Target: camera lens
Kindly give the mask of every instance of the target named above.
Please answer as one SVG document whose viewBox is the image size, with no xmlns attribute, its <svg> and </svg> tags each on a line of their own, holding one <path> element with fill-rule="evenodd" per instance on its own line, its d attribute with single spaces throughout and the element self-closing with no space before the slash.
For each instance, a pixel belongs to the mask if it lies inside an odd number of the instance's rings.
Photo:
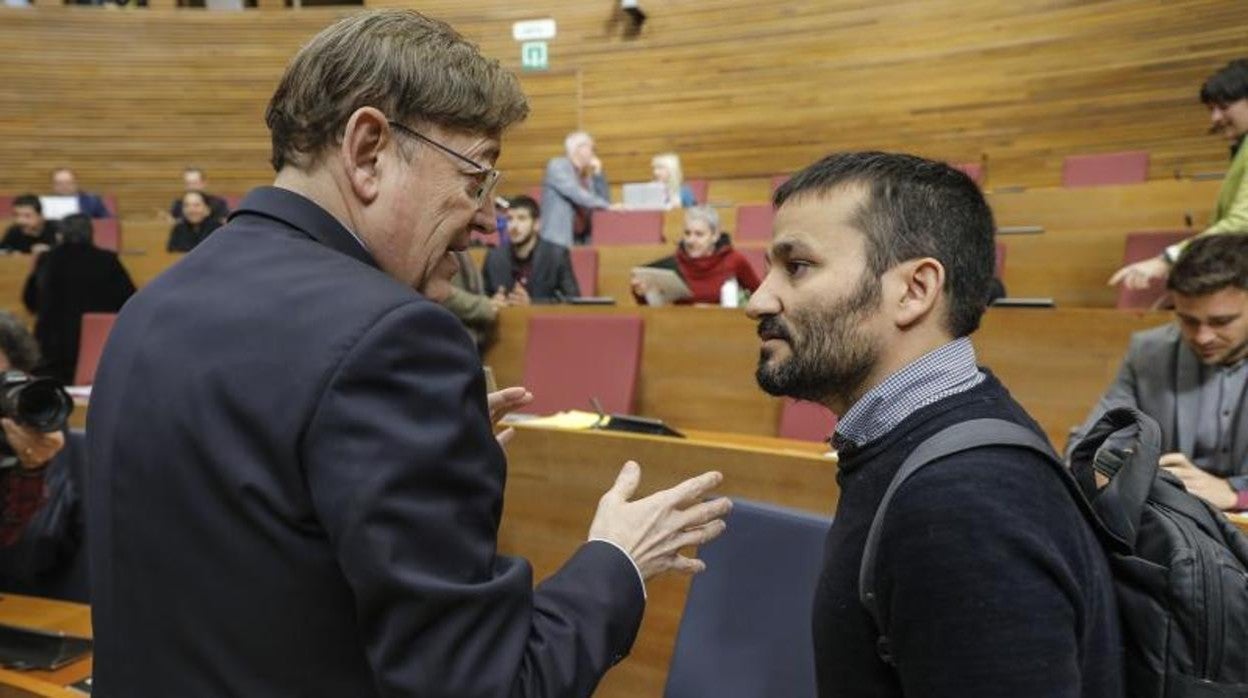
<svg viewBox="0 0 1248 698">
<path fill-rule="evenodd" d="M 38 379 L 22 387 L 16 399 L 17 412 L 15 419 L 45 433 L 63 429 L 72 409 L 72 402 L 62 387 L 54 381 L 46 379 Z"/>
</svg>

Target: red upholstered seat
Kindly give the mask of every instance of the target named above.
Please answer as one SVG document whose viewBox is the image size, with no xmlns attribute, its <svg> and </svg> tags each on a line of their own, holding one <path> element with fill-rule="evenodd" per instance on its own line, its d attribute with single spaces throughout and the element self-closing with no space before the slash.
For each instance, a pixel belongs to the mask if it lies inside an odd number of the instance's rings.
<svg viewBox="0 0 1248 698">
<path fill-rule="evenodd" d="M 1127 235 L 1124 249 L 1123 260 L 1124 265 L 1161 255 L 1167 247 L 1192 236 L 1191 231 L 1183 230 L 1167 231 L 1135 232 Z M 1149 309 L 1166 293 L 1165 280 L 1153 280 L 1147 289 L 1131 290 L 1120 284 L 1116 306 L 1120 309 Z"/>
<path fill-rule="evenodd" d="M 983 180 L 984 169 L 982 164 L 978 162 L 968 162 L 966 163 L 951 163 L 952 167 L 963 172 L 968 176 L 978 185 L 982 186 Z"/>
<path fill-rule="evenodd" d="M 837 423 L 837 416 L 821 404 L 784 398 L 778 432 L 779 437 L 809 441 L 825 441 L 832 433 Z"/>
<path fill-rule="evenodd" d="M 542 196 L 543 188 L 540 184 L 536 186 L 531 186 L 526 192 L 529 197 L 538 202 L 540 207 Z"/>
<path fill-rule="evenodd" d="M 995 242 L 994 276 L 998 279 L 1003 279 L 1004 272 L 1007 253 L 1007 249 L 1005 243 L 999 242 Z"/>
<path fill-rule="evenodd" d="M 77 360 L 74 382 L 77 385 L 88 385 L 92 384 L 102 352 L 117 315 L 110 313 L 87 313 L 82 316 L 79 353 Z"/>
<path fill-rule="evenodd" d="M 591 398 L 597 398 L 607 413 L 629 413 L 633 412 L 643 339 L 643 322 L 640 316 L 607 316 L 572 314 L 533 315 L 529 320 L 523 384 L 534 393 L 534 401 L 524 409 L 527 413 L 546 414 L 570 409 L 593 410 Z"/>
<path fill-rule="evenodd" d="M 684 182 L 691 190 L 697 203 L 705 205 L 708 201 L 709 180 L 703 179 L 689 179 Z"/>
<path fill-rule="evenodd" d="M 592 241 L 594 245 L 654 244 L 663 242 L 663 211 L 613 211 L 599 209 L 592 213 Z"/>
<path fill-rule="evenodd" d="M 13 214 L 13 202 L 16 197 L 12 195 L 0 195 L 0 219 L 5 219 L 10 218 Z"/>
<path fill-rule="evenodd" d="M 1063 162 L 1062 185 L 1066 187 L 1079 187 L 1130 184 L 1147 182 L 1149 165 L 1149 153 L 1145 151 L 1126 151 L 1126 152 L 1071 156 L 1065 158 Z"/>
<path fill-rule="evenodd" d="M 220 197 L 225 201 L 228 211 L 232 212 L 238 209 L 245 194 L 224 194 Z"/>
<path fill-rule="evenodd" d="M 117 199 L 116 195 L 108 194 L 102 194 L 100 198 L 101 198 L 105 206 L 114 218 L 115 219 L 120 216 Z"/>
<path fill-rule="evenodd" d="M 737 206 L 737 228 L 733 239 L 738 242 L 749 241 L 771 241 L 774 211 L 770 204 L 756 204 Z"/>
<path fill-rule="evenodd" d="M 93 235 L 93 242 L 96 247 L 116 252 L 121 250 L 121 236 L 119 219 L 115 218 L 107 219 L 92 219 Z"/>
<path fill-rule="evenodd" d="M 598 257 L 598 250 L 592 247 L 577 246 L 570 249 L 570 255 L 573 272 L 582 296 L 592 296 L 597 295 Z"/>
</svg>

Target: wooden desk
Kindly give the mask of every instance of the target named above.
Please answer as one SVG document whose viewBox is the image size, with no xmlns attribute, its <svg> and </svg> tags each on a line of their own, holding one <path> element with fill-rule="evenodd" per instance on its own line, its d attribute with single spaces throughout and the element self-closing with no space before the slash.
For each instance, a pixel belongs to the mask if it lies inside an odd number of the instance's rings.
<svg viewBox="0 0 1248 698">
<path fill-rule="evenodd" d="M 641 493 L 651 493 L 713 468 L 726 475 L 720 494 L 766 501 L 828 515 L 837 506 L 836 466 L 822 445 L 764 437 L 691 432 L 688 439 L 593 431 L 561 431 L 520 425 L 509 447 L 508 481 L 499 546 L 501 553 L 525 556 L 533 563 L 536 581 L 553 573 L 584 540 L 599 498 L 610 487 L 625 460 L 634 459 L 642 466 Z M 630 658 L 610 672 L 595 694 L 596 698 L 627 698 L 661 696 L 689 583 L 687 578 L 663 577 L 649 583 L 646 616 Z"/>
<path fill-rule="evenodd" d="M 91 637 L 90 607 L 80 604 L 4 593 L 0 598 L 0 623 L 10 624 L 44 630 L 60 631 L 81 636 Z M 19 671 L 0 669 L 0 698 L 25 698 L 35 696 L 51 698 L 76 698 L 87 695 L 68 686 L 92 675 L 92 659 L 87 657 L 54 671 Z"/>
</svg>

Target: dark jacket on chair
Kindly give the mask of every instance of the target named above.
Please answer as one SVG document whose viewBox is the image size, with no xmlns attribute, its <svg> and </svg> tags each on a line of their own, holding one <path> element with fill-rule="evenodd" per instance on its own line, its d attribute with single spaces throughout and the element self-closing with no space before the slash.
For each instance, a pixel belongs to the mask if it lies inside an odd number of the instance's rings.
<svg viewBox="0 0 1248 698">
<path fill-rule="evenodd" d="M 482 368 L 471 340 L 451 313 L 385 273 L 346 228 L 312 201 L 286 190 L 266 186 L 250 193 L 225 226 L 135 296 L 116 321 L 96 375 L 90 407 L 88 502 L 94 639 L 94 696 L 124 696 L 388 696 L 475 698 L 590 695 L 602 674 L 630 650 L 644 608 L 643 591 L 629 558 L 607 542 L 586 542 L 558 572 L 534 589 L 529 563 L 497 554 L 506 464 L 489 419 Z"/>
</svg>

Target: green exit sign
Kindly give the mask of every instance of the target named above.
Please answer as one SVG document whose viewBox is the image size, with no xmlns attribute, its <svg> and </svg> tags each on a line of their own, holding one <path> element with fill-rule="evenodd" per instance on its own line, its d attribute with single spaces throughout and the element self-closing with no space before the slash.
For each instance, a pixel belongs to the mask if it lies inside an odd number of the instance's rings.
<svg viewBox="0 0 1248 698">
<path fill-rule="evenodd" d="M 543 41 L 530 41 L 521 44 L 521 65 L 524 70 L 543 71 L 548 69 L 548 49 L 547 42 Z"/>
</svg>

